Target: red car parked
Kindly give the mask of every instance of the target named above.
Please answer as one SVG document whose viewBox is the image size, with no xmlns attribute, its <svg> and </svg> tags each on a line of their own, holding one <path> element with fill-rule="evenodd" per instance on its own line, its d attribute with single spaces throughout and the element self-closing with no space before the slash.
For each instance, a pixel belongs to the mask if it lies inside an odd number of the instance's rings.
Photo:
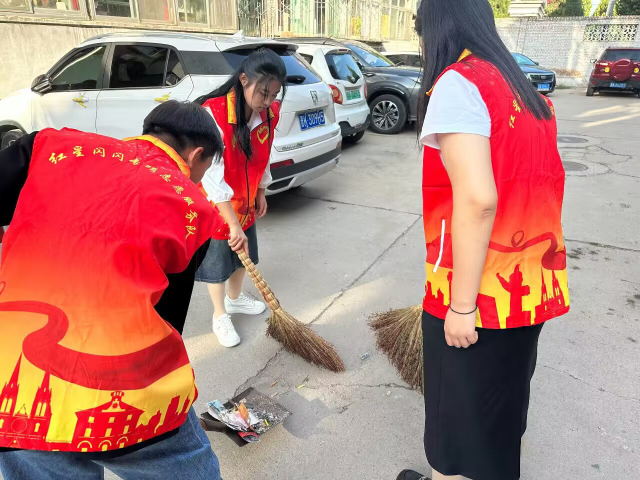
<svg viewBox="0 0 640 480">
<path fill-rule="evenodd" d="M 586 95 L 593 96 L 596 91 L 606 90 L 609 91 L 624 91 L 636 93 L 640 98 L 640 48 L 607 48 L 599 60 L 592 61 L 595 65 L 590 77 Z"/>
</svg>

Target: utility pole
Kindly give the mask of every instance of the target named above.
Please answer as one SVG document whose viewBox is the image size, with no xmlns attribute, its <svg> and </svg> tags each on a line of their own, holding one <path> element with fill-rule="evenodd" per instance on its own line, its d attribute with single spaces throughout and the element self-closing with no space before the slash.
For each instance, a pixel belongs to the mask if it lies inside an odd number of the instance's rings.
<svg viewBox="0 0 640 480">
<path fill-rule="evenodd" d="M 612 17 L 614 12 L 614 8 L 616 3 L 616 0 L 609 0 L 609 3 L 607 8 L 606 15 L 608 17 Z"/>
</svg>

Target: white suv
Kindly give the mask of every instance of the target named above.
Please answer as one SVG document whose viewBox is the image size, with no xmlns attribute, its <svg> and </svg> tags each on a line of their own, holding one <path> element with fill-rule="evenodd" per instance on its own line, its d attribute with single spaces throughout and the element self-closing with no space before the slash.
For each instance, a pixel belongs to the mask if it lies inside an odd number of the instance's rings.
<svg viewBox="0 0 640 480">
<path fill-rule="evenodd" d="M 144 33 L 119 33 L 100 36 L 87 40 L 67 54 L 45 74 L 36 78 L 31 87 L 0 100 L 0 130 L 3 148 L 23 134 L 49 127 L 58 128 L 68 127 L 118 138 L 140 135 L 144 117 L 158 104 L 170 99 L 193 100 L 222 84 L 252 50 L 265 46 L 274 49 L 284 60 L 287 70 L 287 92 L 281 107 L 281 118 L 278 125 L 271 154 L 271 166 L 274 182 L 268 189 L 268 193 L 277 193 L 303 184 L 335 168 L 340 158 L 342 140 L 335 113 L 331 90 L 306 64 L 296 52 L 297 45 L 256 38 L 157 32 Z"/>
<path fill-rule="evenodd" d="M 304 58 L 331 88 L 334 100 L 337 120 L 340 126 L 345 141 L 355 143 L 362 138 L 370 123 L 370 110 L 367 100 L 367 89 L 363 74 L 353 58 L 349 49 L 333 45 L 304 43 L 300 45 L 297 52 Z"/>
</svg>

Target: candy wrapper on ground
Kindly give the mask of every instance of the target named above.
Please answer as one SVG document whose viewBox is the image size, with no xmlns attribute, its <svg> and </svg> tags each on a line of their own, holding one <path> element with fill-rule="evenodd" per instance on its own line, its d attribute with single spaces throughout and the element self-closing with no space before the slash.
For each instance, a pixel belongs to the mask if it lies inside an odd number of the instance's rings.
<svg viewBox="0 0 640 480">
<path fill-rule="evenodd" d="M 205 430 L 224 432 L 240 446 L 259 441 L 262 435 L 274 427 L 282 423 L 291 413 L 278 403 L 254 389 L 249 388 L 225 404 L 217 400 L 207 403 L 207 412 L 203 413 L 200 420 L 201 424 Z"/>
</svg>

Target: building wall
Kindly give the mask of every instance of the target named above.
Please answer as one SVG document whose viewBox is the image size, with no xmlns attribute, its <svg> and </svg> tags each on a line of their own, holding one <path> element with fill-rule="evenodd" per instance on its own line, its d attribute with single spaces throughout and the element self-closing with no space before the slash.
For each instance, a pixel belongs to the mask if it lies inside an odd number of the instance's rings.
<svg viewBox="0 0 640 480">
<path fill-rule="evenodd" d="M 560 85 L 585 85 L 592 68 L 590 60 L 598 57 L 607 46 L 629 46 L 640 47 L 640 17 L 623 17 L 605 18 L 588 17 L 584 18 L 517 18 L 497 19 L 497 28 L 509 50 L 523 53 L 546 67 L 557 70 Z M 124 30 L 128 27 L 115 23 L 84 21 L 66 21 L 5 15 L 0 18 L 0 42 L 2 46 L 3 60 L 0 64 L 0 98 L 16 90 L 28 87 L 36 76 L 46 71 L 64 54 L 85 39 L 99 34 Z M 632 39 L 629 34 L 630 27 L 626 27 L 627 33 L 622 41 L 619 30 L 601 34 L 604 39 L 594 40 L 593 25 L 600 29 L 613 25 L 633 25 L 637 30 Z M 404 42 L 393 42 L 388 50 L 417 50 L 417 40 Z M 164 30 L 212 32 L 211 28 L 203 29 L 163 26 Z M 128 29 L 146 29 L 159 27 L 136 24 Z"/>
<path fill-rule="evenodd" d="M 640 17 L 616 17 L 610 18 L 594 17 L 566 18 L 509 18 L 496 20 L 498 30 L 504 42 L 511 51 L 520 52 L 536 61 L 541 65 L 557 71 L 560 84 L 571 85 L 585 85 L 592 68 L 591 59 L 598 58 L 607 47 L 640 47 Z"/>
</svg>

